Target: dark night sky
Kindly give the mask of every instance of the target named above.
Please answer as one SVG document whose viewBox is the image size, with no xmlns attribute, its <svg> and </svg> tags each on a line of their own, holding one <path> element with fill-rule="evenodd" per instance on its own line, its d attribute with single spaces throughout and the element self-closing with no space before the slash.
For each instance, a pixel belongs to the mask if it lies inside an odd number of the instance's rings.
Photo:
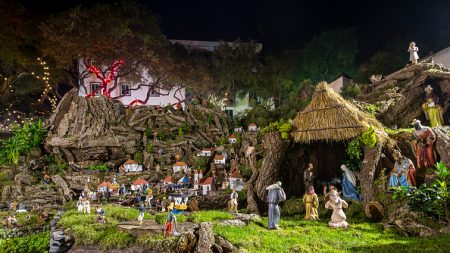
<svg viewBox="0 0 450 253">
<path fill-rule="evenodd" d="M 285 49 L 298 49 L 315 36 L 324 31 L 345 28 L 354 28 L 357 36 L 360 58 L 367 58 L 373 53 L 383 48 L 386 40 L 398 35 L 408 35 L 420 45 L 425 43 L 430 50 L 437 50 L 450 45 L 450 1 L 433 0 L 421 1 L 386 0 L 374 1 L 358 1 L 342 0 L 328 1 L 310 0 L 284 1 L 280 0 L 268 1 L 238 1 L 234 0 L 224 1 L 211 0 L 205 1 L 139 0 L 158 15 L 163 33 L 169 38 L 178 39 L 207 40 L 233 40 L 238 37 L 245 40 L 252 39 L 262 43 L 265 52 L 275 52 Z M 51 1 L 42 0 L 40 1 L 26 1 L 26 6 L 37 11 L 54 12 L 74 5 L 78 3 L 87 4 L 94 2 L 85 0 L 66 0 L 54 5 Z"/>
</svg>

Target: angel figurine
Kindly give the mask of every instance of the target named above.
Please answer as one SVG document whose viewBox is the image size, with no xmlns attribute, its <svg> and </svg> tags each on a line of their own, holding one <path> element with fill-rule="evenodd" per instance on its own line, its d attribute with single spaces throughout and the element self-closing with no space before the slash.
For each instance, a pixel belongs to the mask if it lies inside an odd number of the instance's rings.
<svg viewBox="0 0 450 253">
<path fill-rule="evenodd" d="M 413 40 L 409 45 L 408 52 L 410 53 L 410 57 L 409 59 L 412 63 L 413 64 L 417 64 L 417 62 L 419 58 L 418 53 L 419 49 L 420 48 L 416 47 L 416 43 Z"/>
</svg>

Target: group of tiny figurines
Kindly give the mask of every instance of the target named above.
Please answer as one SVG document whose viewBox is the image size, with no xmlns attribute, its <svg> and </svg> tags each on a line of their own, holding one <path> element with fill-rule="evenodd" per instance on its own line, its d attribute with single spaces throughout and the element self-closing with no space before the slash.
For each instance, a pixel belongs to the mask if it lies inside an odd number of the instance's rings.
<svg viewBox="0 0 450 253">
<path fill-rule="evenodd" d="M 17 201 L 12 201 L 9 206 L 9 211 L 10 209 L 11 213 L 8 217 L 6 217 L 2 223 L 5 228 L 17 228 L 21 226 L 22 225 L 30 225 L 31 217 L 31 213 L 39 213 L 38 218 L 38 223 L 41 224 L 45 222 L 48 218 L 48 213 L 44 210 L 40 210 L 37 204 L 33 204 L 32 209 L 28 211 L 23 203 L 17 204 Z M 19 223 L 17 218 L 15 214 L 17 213 L 26 213 L 25 219 L 24 223 L 20 224 Z"/>
</svg>

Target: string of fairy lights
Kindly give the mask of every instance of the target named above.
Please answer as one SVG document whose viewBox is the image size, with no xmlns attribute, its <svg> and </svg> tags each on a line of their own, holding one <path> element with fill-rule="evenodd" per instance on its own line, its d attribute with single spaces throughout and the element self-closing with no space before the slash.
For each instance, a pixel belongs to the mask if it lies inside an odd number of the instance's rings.
<svg viewBox="0 0 450 253">
<path fill-rule="evenodd" d="M 40 117 L 46 114 L 43 112 L 35 112 L 33 116 L 28 116 L 24 113 L 10 108 L 4 108 L 3 112 L 0 112 L 3 116 L 0 115 L 0 131 L 6 132 L 10 132 L 13 127 L 18 125 L 22 125 L 28 121 L 35 121 Z M 42 73 L 40 74 L 31 71 L 31 75 L 37 79 L 43 81 L 44 85 L 44 89 L 41 94 L 37 102 L 43 102 L 47 99 L 49 100 L 52 110 L 55 111 L 57 106 L 58 101 L 56 95 L 52 92 L 53 88 L 52 88 L 50 80 L 51 78 L 50 69 L 46 62 L 42 58 L 37 58 L 38 63 L 42 68 Z M 11 93 L 15 93 L 11 82 L 8 87 Z M 4 77 L 5 82 L 9 79 Z"/>
</svg>

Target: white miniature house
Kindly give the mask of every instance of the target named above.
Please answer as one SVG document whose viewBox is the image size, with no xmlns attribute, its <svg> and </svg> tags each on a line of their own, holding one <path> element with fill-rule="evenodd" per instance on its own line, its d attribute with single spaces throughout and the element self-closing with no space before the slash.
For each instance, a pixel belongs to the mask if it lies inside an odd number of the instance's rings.
<svg viewBox="0 0 450 253">
<path fill-rule="evenodd" d="M 210 147 L 206 148 L 202 149 L 202 150 L 199 154 L 198 156 L 205 157 L 210 157 L 212 154 L 212 149 L 213 148 Z"/>
<path fill-rule="evenodd" d="M 257 130 L 257 125 L 255 123 L 251 123 L 250 125 L 249 123 L 248 130 L 249 131 L 257 131 L 258 129 Z"/>
<path fill-rule="evenodd" d="M 217 154 L 216 156 L 215 154 L 214 160 L 214 164 L 219 165 L 219 164 L 223 164 L 224 166 L 225 162 L 225 157 L 223 155 L 219 154 Z"/>
<path fill-rule="evenodd" d="M 229 178 L 230 189 L 234 189 L 238 191 L 241 191 L 243 188 L 244 184 L 244 180 L 239 170 L 234 170 L 231 174 Z"/>
<path fill-rule="evenodd" d="M 138 164 L 136 161 L 132 160 L 127 160 L 123 165 L 125 173 L 126 172 L 142 172 L 143 170 L 143 166 Z"/>
<path fill-rule="evenodd" d="M 209 178 L 206 178 L 200 182 L 201 192 L 202 195 L 206 196 L 211 189 L 212 189 L 213 179 L 212 177 L 207 177 Z"/>
<path fill-rule="evenodd" d="M 174 184 L 175 181 L 172 176 L 168 176 L 163 180 L 163 184 L 165 185 L 169 185 Z"/>
<path fill-rule="evenodd" d="M 237 138 L 236 138 L 235 134 L 230 134 L 228 140 L 229 143 L 231 144 L 235 144 L 237 142 Z"/>
<path fill-rule="evenodd" d="M 190 173 L 190 171 L 188 172 L 189 169 L 186 163 L 181 161 L 178 161 L 174 164 L 173 169 L 173 173 L 180 173 L 178 172 L 182 171 L 186 174 Z"/>
</svg>

